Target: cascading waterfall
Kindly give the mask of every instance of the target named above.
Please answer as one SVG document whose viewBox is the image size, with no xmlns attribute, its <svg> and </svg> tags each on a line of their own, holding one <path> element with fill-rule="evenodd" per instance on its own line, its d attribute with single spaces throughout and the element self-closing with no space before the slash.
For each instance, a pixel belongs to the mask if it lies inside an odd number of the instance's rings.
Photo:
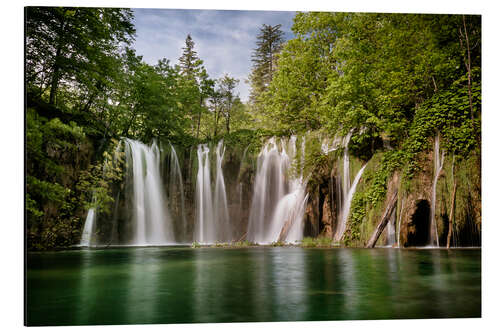
<svg viewBox="0 0 500 333">
<path fill-rule="evenodd" d="M 290 242 L 301 240 L 303 230 L 302 221 L 304 213 L 306 199 L 305 186 L 301 175 L 296 178 L 290 177 L 289 173 L 291 162 L 296 154 L 296 136 L 292 136 L 287 142 L 280 140 L 279 145 L 275 138 L 269 139 L 262 149 L 258 157 L 257 171 L 247 232 L 247 240 L 263 244 L 274 242 L 280 239 Z M 303 148 L 305 143 L 303 138 Z"/>
<path fill-rule="evenodd" d="M 439 246 L 439 240 L 437 227 L 437 223 L 435 218 L 436 198 L 436 192 L 437 182 L 442 169 L 444 164 L 444 151 L 442 151 L 440 156 L 440 138 L 438 133 L 435 138 L 434 147 L 434 177 L 432 187 L 431 207 L 430 212 L 430 219 L 431 223 L 430 228 L 430 241 L 429 245 L 434 246 Z"/>
<path fill-rule="evenodd" d="M 176 221 L 180 220 L 182 224 L 179 237 L 181 242 L 187 241 L 188 237 L 188 227 L 185 208 L 184 185 L 180 166 L 175 148 L 170 143 L 170 151 L 169 160 L 170 170 L 169 174 L 168 195 L 171 210 Z"/>
<path fill-rule="evenodd" d="M 128 168 L 131 168 L 133 193 L 133 220 L 135 228 L 135 232 L 132 242 L 133 245 L 158 245 L 175 243 L 172 222 L 167 205 L 166 197 L 161 185 L 162 183 L 160 176 L 160 152 L 155 141 L 150 147 L 140 142 L 129 139 L 125 139 L 126 147 L 126 159 Z"/>
<path fill-rule="evenodd" d="M 194 239 L 198 242 L 203 243 L 211 243 L 215 242 L 215 227 L 213 219 L 213 211 L 212 194 L 210 176 L 210 165 L 209 154 L 210 150 L 206 144 L 198 145 L 197 153 L 198 161 L 198 168 L 196 186 L 196 227 Z"/>
<path fill-rule="evenodd" d="M 124 151 L 127 169 L 125 183 L 114 189 L 115 203 L 110 216 L 112 224 L 98 230 L 109 232 L 105 242 L 100 235 L 101 244 L 154 245 L 178 244 L 193 241 L 203 244 L 234 241 L 233 236 L 241 237 L 242 227 L 247 229 L 243 236 L 249 241 L 264 244 L 280 241 L 291 243 L 303 239 L 305 209 L 309 195 L 306 190 L 307 178 L 303 175 L 306 138 L 289 137 L 291 138 L 270 138 L 258 154 L 251 198 L 246 198 L 244 188 L 246 184 L 241 177 L 248 147 L 244 150 L 238 173 L 232 176 L 227 184 L 223 170 L 226 148 L 222 139 L 213 149 L 207 144 L 197 145 L 197 171 L 195 184 L 185 183 L 176 150 L 171 144 L 168 148 L 165 166 L 161 165 L 160 147 L 154 141 L 150 146 L 131 139 L 122 139 L 117 150 Z M 333 200 L 335 189 L 337 203 L 330 202 L 332 209 L 337 206 L 338 224 L 334 238 L 339 241 L 344 234 L 352 198 L 365 167 L 361 168 L 351 185 L 348 145 L 352 134 L 352 130 L 345 138 L 324 141 L 324 154 L 343 147 L 339 162 L 344 168 L 337 168 L 339 182 L 331 182 L 330 194 Z M 99 221 L 97 207 L 88 211 L 80 245 L 89 246 L 92 242 L 92 235 Z M 234 189 L 234 198 L 228 198 L 227 185 Z M 160 171 L 164 167 L 167 172 L 164 183 Z M 193 197 L 192 205 L 187 199 Z M 194 214 L 189 214 L 191 207 Z"/>
<path fill-rule="evenodd" d="M 216 172 L 215 189 L 212 196 L 212 187 L 210 173 L 210 148 L 205 144 L 198 146 L 197 154 L 198 158 L 198 169 L 196 187 L 196 218 L 195 240 L 201 244 L 213 243 L 217 241 L 231 241 L 231 234 L 228 207 L 225 183 L 222 169 L 222 165 L 225 149 L 222 139 L 218 144 L 216 150 Z"/>
<path fill-rule="evenodd" d="M 214 210 L 214 220 L 217 225 L 217 238 L 221 240 L 231 240 L 231 234 L 228 207 L 225 183 L 222 168 L 222 164 L 225 152 L 225 148 L 222 140 L 217 144 L 216 155 L 216 174 Z"/>
</svg>

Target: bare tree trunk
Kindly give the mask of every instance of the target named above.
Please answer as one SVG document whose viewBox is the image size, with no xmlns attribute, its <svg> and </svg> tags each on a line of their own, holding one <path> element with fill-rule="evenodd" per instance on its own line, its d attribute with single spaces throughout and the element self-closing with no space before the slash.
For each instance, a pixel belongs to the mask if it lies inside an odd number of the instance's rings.
<svg viewBox="0 0 500 333">
<path fill-rule="evenodd" d="M 395 192 L 390 200 L 384 213 L 380 221 L 365 247 L 368 248 L 373 248 L 375 245 L 379 237 L 383 231 L 387 224 L 392 214 L 392 213 L 396 206 L 397 200 L 397 196 L 398 192 L 396 190 Z"/>
<path fill-rule="evenodd" d="M 457 185 L 457 181 L 455 179 L 454 183 L 451 201 L 451 205 L 449 219 L 449 223 L 447 239 L 447 248 L 449 248 L 450 247 L 452 231 L 453 227 L 454 213 L 455 201 Z"/>
<path fill-rule="evenodd" d="M 217 135 L 217 132 L 219 116 L 219 111 L 217 106 L 215 106 L 215 113 L 214 111 L 215 118 L 214 135 L 214 139 Z"/>
</svg>

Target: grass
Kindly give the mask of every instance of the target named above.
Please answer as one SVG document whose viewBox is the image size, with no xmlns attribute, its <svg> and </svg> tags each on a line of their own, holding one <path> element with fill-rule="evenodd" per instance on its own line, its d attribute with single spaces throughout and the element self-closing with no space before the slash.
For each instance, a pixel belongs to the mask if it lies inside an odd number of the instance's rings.
<svg viewBox="0 0 500 333">
<path fill-rule="evenodd" d="M 303 247 L 309 248 L 316 247 L 331 247 L 335 246 L 335 245 L 332 239 L 327 237 L 320 237 L 314 238 L 310 237 L 306 237 L 301 241 L 300 246 Z"/>
</svg>

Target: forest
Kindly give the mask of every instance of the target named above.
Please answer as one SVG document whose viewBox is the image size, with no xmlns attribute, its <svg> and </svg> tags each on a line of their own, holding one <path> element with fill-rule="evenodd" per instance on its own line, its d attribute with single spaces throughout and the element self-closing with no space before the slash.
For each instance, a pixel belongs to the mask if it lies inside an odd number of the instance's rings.
<svg viewBox="0 0 500 333">
<path fill-rule="evenodd" d="M 271 138 L 299 137 L 305 144 L 295 171 L 307 175 L 307 201 L 304 210 L 304 245 L 317 246 L 318 240 L 345 246 L 374 246 L 390 236 L 379 237 L 391 215 L 398 214 L 398 243 L 414 246 L 427 244 L 428 229 L 421 235 L 419 216 L 434 223 L 435 232 L 430 239 L 442 246 L 480 246 L 481 218 L 481 17 L 477 15 L 297 12 L 293 20 L 293 39 L 285 40 L 281 26 L 264 24 L 255 34 L 255 48 L 251 57 L 252 71 L 247 75 L 251 89 L 249 101 L 242 101 L 236 90 L 237 80 L 228 73 L 220 77 L 209 77 L 203 60 L 196 53 L 196 40 L 187 34 L 180 59 L 161 59 L 154 65 L 149 64 L 132 48 L 136 32 L 133 22 L 134 10 L 113 8 L 27 7 L 25 13 L 25 75 L 26 107 L 25 142 L 26 162 L 25 185 L 26 237 L 29 251 L 69 247 L 79 243 L 88 209 L 98 207 L 105 214 L 111 214 L 120 182 L 126 173 L 125 154 L 111 159 L 123 137 L 148 144 L 156 142 L 177 147 L 185 179 L 185 192 L 195 187 L 194 150 L 199 144 L 215 145 L 222 140 L 227 147 L 225 173 L 236 173 L 247 198 L 252 198 L 255 168 L 244 173 L 231 165 L 244 165 L 245 152 L 257 159 L 261 146 Z M 334 240 L 337 221 L 334 189 L 345 155 L 351 156 L 351 178 L 360 170 L 359 184 L 347 210 L 347 224 L 341 238 Z M 346 142 L 344 149 L 325 150 L 323 146 L 335 140 Z M 231 240 L 245 240 L 246 224 L 242 222 Z M 241 173 L 249 180 L 243 183 Z"/>
</svg>

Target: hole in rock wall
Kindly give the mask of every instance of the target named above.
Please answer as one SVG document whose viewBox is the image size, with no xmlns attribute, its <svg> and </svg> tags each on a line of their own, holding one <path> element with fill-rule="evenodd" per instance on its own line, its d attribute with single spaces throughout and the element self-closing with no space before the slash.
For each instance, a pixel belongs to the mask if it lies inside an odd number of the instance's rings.
<svg viewBox="0 0 500 333">
<path fill-rule="evenodd" d="M 408 226 L 408 236 L 406 246 L 425 246 L 429 243 L 430 213 L 430 203 L 426 200 L 419 200 L 416 204 L 416 209 L 412 216 L 410 222 Z"/>
</svg>

